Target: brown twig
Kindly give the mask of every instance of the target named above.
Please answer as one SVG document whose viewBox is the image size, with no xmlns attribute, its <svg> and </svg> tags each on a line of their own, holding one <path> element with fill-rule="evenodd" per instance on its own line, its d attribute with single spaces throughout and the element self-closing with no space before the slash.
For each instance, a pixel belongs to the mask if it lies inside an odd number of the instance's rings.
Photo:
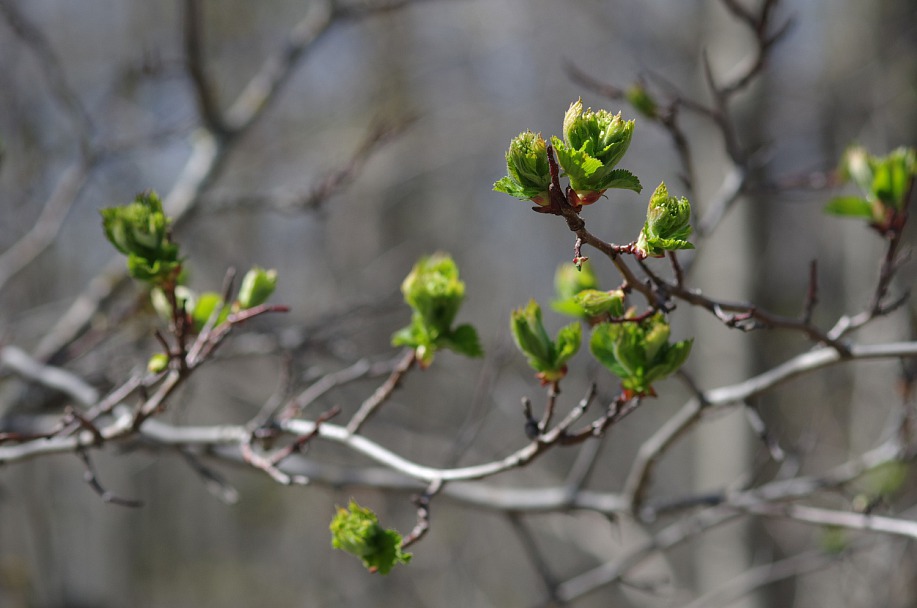
<svg viewBox="0 0 917 608">
<path fill-rule="evenodd" d="M 393 370 L 389 377 L 368 399 L 363 402 L 348 424 L 346 429 L 351 433 L 356 434 L 369 417 L 373 415 L 381 405 L 389 399 L 403 377 L 416 363 L 415 351 L 411 349 L 403 355 L 397 366 Z"/>
<path fill-rule="evenodd" d="M 217 136 L 224 137 L 232 135 L 222 116 L 213 86 L 207 72 L 203 49 L 204 45 L 204 25 L 202 11 L 202 4 L 200 0 L 185 0 L 184 5 L 183 39 L 187 69 L 195 92 L 198 106 L 204 125 Z"/>
<path fill-rule="evenodd" d="M 85 465 L 84 480 L 105 503 L 132 508 L 138 508 L 144 505 L 142 501 L 120 497 L 105 488 L 99 481 L 97 473 L 91 460 L 85 449 L 78 449 L 77 454 Z"/>
<path fill-rule="evenodd" d="M 413 501 L 417 509 L 417 521 L 411 532 L 402 539 L 401 548 L 405 549 L 422 539 L 428 532 L 430 528 L 430 504 L 433 497 L 442 490 L 443 484 L 442 480 L 433 480 L 423 493 L 414 497 Z"/>
</svg>

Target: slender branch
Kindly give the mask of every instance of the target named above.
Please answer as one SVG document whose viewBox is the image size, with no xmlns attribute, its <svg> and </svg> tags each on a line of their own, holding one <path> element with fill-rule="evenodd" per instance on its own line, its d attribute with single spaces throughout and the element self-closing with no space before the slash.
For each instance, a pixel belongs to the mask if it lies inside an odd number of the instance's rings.
<svg viewBox="0 0 917 608">
<path fill-rule="evenodd" d="M 326 0 L 311 3 L 305 17 L 294 27 L 284 43 L 266 61 L 225 114 L 225 127 L 239 136 L 259 118 L 289 78 L 299 59 L 332 25 L 330 3 Z M 107 304 L 120 287 L 128 283 L 123 261 L 119 254 L 113 257 L 104 270 L 92 280 L 84 291 L 43 338 L 34 352 L 36 358 L 43 361 L 51 361 L 88 328 L 96 312 Z M 164 209 L 176 226 L 197 203 L 201 194 L 216 176 L 230 150 L 239 137 L 221 141 L 210 132 L 197 132 L 192 139 L 192 151 L 173 187 L 164 200 Z"/>
<path fill-rule="evenodd" d="M 10 0 L 0 0 L 0 13 L 17 36 L 27 45 L 37 58 L 44 76 L 48 83 L 55 101 L 63 108 L 76 132 L 83 157 L 88 157 L 94 130 L 91 118 L 75 90 L 69 84 L 64 71 L 51 45 L 40 29 L 30 22 L 16 7 Z"/>
<path fill-rule="evenodd" d="M 143 502 L 138 500 L 122 498 L 111 492 L 105 489 L 99 480 L 96 470 L 88 454 L 83 448 L 76 452 L 83 462 L 85 467 L 84 480 L 105 503 L 132 508 L 138 508 L 142 506 Z"/>
<path fill-rule="evenodd" d="M 63 172 L 50 196 L 45 202 L 41 212 L 33 226 L 12 245 L 0 254 L 0 291 L 8 284 L 10 279 L 22 271 L 30 264 L 55 241 L 71 208 L 87 184 L 93 164 L 80 158 Z"/>
<path fill-rule="evenodd" d="M 822 525 L 828 525 L 863 531 L 870 531 L 902 536 L 917 540 L 917 522 L 903 519 L 860 513 L 840 511 L 794 504 L 756 503 L 758 504 L 740 505 L 741 509 L 749 513 L 770 517 L 788 518 L 797 521 Z"/>
<path fill-rule="evenodd" d="M 414 365 L 417 361 L 415 351 L 412 349 L 405 353 L 388 378 L 368 399 L 363 402 L 346 427 L 349 432 L 354 434 L 358 433 L 363 424 L 374 414 L 377 409 L 389 399 L 403 377 Z"/>
<path fill-rule="evenodd" d="M 183 38 L 187 68 L 195 91 L 198 106 L 204 126 L 218 136 L 222 137 L 230 134 L 221 114 L 218 102 L 206 68 L 204 54 L 204 27 L 201 0 L 184 0 L 184 21 Z"/>
<path fill-rule="evenodd" d="M 722 408 L 734 404 L 741 403 L 798 375 L 833 365 L 845 360 L 835 349 L 825 347 L 801 354 L 763 373 L 736 384 L 709 390 L 688 401 L 640 446 L 625 483 L 623 493 L 636 507 L 640 504 L 653 466 L 671 445 L 700 419 L 703 410 L 707 408 Z M 878 356 L 881 350 L 891 357 L 917 357 L 917 341 L 885 345 L 856 345 L 850 347 L 850 360 L 869 359 Z"/>
<path fill-rule="evenodd" d="M 827 553 L 823 550 L 819 549 L 802 553 L 751 568 L 735 577 L 716 589 L 704 594 L 681 608 L 713 608 L 729 606 L 756 590 L 779 581 L 800 576 L 825 569 L 836 564 L 842 559 L 841 555 Z"/>
</svg>

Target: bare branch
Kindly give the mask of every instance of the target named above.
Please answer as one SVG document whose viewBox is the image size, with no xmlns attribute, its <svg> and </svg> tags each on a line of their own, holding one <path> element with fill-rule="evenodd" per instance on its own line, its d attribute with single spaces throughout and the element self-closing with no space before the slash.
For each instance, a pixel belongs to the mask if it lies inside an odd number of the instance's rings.
<svg viewBox="0 0 917 608">
<path fill-rule="evenodd" d="M 368 399 L 363 402 L 348 424 L 347 429 L 349 433 L 357 434 L 361 427 L 378 408 L 387 401 L 398 386 L 402 378 L 414 365 L 417 361 L 415 351 L 412 349 L 405 353 L 388 378 Z"/>
<path fill-rule="evenodd" d="M 76 452 L 83 462 L 85 467 L 84 480 L 105 503 L 132 508 L 138 508 L 143 505 L 142 501 L 123 498 L 118 496 L 104 488 L 100 482 L 96 471 L 88 454 L 83 448 Z"/>
<path fill-rule="evenodd" d="M 195 92 L 201 116 L 206 127 L 215 134 L 222 137 L 230 134 L 223 120 L 217 99 L 206 69 L 204 54 L 204 27 L 201 0 L 184 0 L 184 29 L 183 36 L 187 67 Z"/>
<path fill-rule="evenodd" d="M 71 208 L 85 186 L 91 173 L 92 164 L 82 159 L 77 161 L 63 172 L 50 196 L 45 202 L 41 212 L 34 225 L 12 245 L 0 255 L 0 291 L 6 286 L 11 278 L 23 270 L 54 242 Z"/>
</svg>

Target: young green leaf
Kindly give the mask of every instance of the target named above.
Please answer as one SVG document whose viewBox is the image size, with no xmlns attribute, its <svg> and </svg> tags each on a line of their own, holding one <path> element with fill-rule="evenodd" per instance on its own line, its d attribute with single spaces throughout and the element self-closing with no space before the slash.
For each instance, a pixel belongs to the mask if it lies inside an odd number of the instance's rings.
<svg viewBox="0 0 917 608">
<path fill-rule="evenodd" d="M 580 348 L 582 328 L 578 322 L 562 327 L 555 340 L 551 339 L 544 328 L 540 307 L 533 299 L 525 307 L 514 310 L 511 315 L 511 333 L 518 348 L 527 358 L 528 363 L 537 373 L 537 377 L 545 383 L 557 382 L 567 374 L 567 362 Z"/>
<path fill-rule="evenodd" d="M 622 290 L 602 291 L 594 289 L 589 289 L 579 292 L 573 299 L 582 310 L 585 315 L 590 318 L 596 317 L 607 314 L 613 317 L 621 317 L 624 313 L 624 294 Z"/>
<path fill-rule="evenodd" d="M 257 306 L 266 302 L 275 290 L 277 283 L 277 271 L 273 269 L 267 270 L 256 266 L 248 271 L 243 278 L 238 295 L 238 302 L 240 307 L 244 310 Z"/>
<path fill-rule="evenodd" d="M 401 285 L 406 303 L 413 309 L 411 324 L 395 333 L 392 338 L 392 345 L 413 347 L 421 367 L 427 367 L 432 363 L 436 350 L 446 348 L 467 356 L 478 357 L 484 355 L 475 330 L 471 325 L 463 325 L 453 329 L 452 325 L 464 299 L 465 285 L 460 279 L 457 265 L 447 254 L 436 254 L 419 260 Z"/>
<path fill-rule="evenodd" d="M 602 323 L 594 327 L 590 343 L 590 350 L 597 360 L 621 379 L 623 388 L 636 395 L 653 394 L 652 384 L 677 371 L 685 361 L 690 353 L 692 340 L 684 340 L 673 344 L 668 341 L 670 328 L 662 313 L 658 312 L 652 316 L 639 322 Z"/>
<path fill-rule="evenodd" d="M 862 198 L 854 196 L 843 196 L 832 199 L 825 207 L 825 211 L 835 215 L 853 217 L 860 217 L 866 219 L 873 219 L 873 206 L 866 200 Z"/>
<path fill-rule="evenodd" d="M 608 188 L 623 188 L 639 192 L 642 188 L 637 178 L 628 172 L 614 169 L 627 151 L 633 134 L 634 122 L 622 120 L 620 113 L 614 115 L 604 110 L 583 109 L 582 99 L 572 103 L 565 115 L 563 126 L 563 141 L 556 137 L 552 138 L 558 161 L 568 179 L 580 205 L 593 204 Z"/>
<path fill-rule="evenodd" d="M 552 309 L 561 314 L 584 319 L 588 317 L 581 304 L 576 302 L 576 295 L 585 290 L 598 288 L 598 281 L 589 262 L 583 262 L 579 270 L 572 262 L 559 266 L 554 276 L 554 284 L 556 297 L 551 304 Z"/>
<path fill-rule="evenodd" d="M 884 157 L 871 156 L 862 146 L 852 146 L 845 151 L 840 163 L 839 174 L 842 180 L 853 181 L 861 191 L 864 197 L 845 196 L 832 199 L 825 207 L 825 211 L 836 215 L 868 219 L 873 227 L 883 231 L 893 225 L 896 217 L 903 213 L 909 193 L 917 176 L 917 149 L 900 147 Z"/>
<path fill-rule="evenodd" d="M 332 536 L 332 546 L 352 554 L 361 559 L 365 567 L 372 572 L 387 574 L 397 564 L 407 564 L 412 556 L 401 549 L 402 537 L 396 530 L 383 528 L 379 523 L 378 518 L 372 510 L 360 506 L 351 499 L 348 508 L 339 508 L 330 525 Z"/>
<path fill-rule="evenodd" d="M 169 231 L 170 221 L 163 212 L 161 201 L 155 192 L 147 192 L 137 196 L 132 203 L 119 207 L 105 208 L 100 211 L 103 223 L 103 229 L 107 238 L 118 251 L 126 255 L 129 274 L 134 278 L 155 284 L 174 279 L 181 266 L 178 246 L 171 242 Z"/>
<path fill-rule="evenodd" d="M 689 201 L 683 197 L 679 199 L 669 195 L 666 187 L 663 181 L 655 190 L 650 200 L 647 210 L 646 221 L 636 243 L 637 249 L 641 256 L 663 257 L 666 251 L 682 249 L 694 249 L 694 245 L 686 240 L 693 230 L 690 225 L 691 209 Z"/>
<path fill-rule="evenodd" d="M 521 200 L 529 200 L 541 206 L 548 205 L 550 201 L 548 190 L 551 182 L 550 172 L 545 141 L 540 134 L 536 134 L 530 131 L 525 131 L 512 140 L 506 155 L 507 170 L 508 175 L 495 183 L 493 189 L 498 192 L 506 193 Z"/>
</svg>

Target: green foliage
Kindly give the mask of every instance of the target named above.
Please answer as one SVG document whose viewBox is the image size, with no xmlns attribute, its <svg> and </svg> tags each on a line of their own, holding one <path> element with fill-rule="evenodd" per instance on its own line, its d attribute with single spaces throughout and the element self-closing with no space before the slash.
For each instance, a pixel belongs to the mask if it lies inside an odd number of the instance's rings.
<svg viewBox="0 0 917 608">
<path fill-rule="evenodd" d="M 642 256 L 663 257 L 666 251 L 695 248 L 687 239 L 693 230 L 690 225 L 691 213 L 690 201 L 683 197 L 679 199 L 669 195 L 666 187 L 663 181 L 657 188 L 651 197 L 647 210 L 647 215 L 645 223 L 635 246 Z"/>
<path fill-rule="evenodd" d="M 621 379 L 623 388 L 636 395 L 653 394 L 652 383 L 662 379 L 674 372 L 685 362 L 691 350 L 692 340 L 685 340 L 673 344 L 668 342 L 670 327 L 662 312 L 658 312 L 648 318 L 638 322 L 603 323 L 594 327 L 590 343 L 590 350 L 597 360 Z"/>
<path fill-rule="evenodd" d="M 863 196 L 843 196 L 832 199 L 825 208 L 827 212 L 842 216 L 863 218 L 878 226 L 884 226 L 895 213 L 903 212 L 913 181 L 917 175 L 917 151 L 912 148 L 899 148 L 884 157 L 871 156 L 862 146 L 853 146 L 847 149 L 841 161 L 839 172 L 842 180 L 854 182 L 861 191 Z"/>
<path fill-rule="evenodd" d="M 508 175 L 494 184 L 494 190 L 508 194 L 522 200 L 529 200 L 543 206 L 550 203 L 549 190 L 551 179 L 545 141 L 540 134 L 527 131 L 513 139 L 506 154 L 506 159 Z"/>
<path fill-rule="evenodd" d="M 116 249 L 127 256 L 128 271 L 132 277 L 158 286 L 172 280 L 180 269 L 181 263 L 178 246 L 171 242 L 169 231 L 170 221 L 163 212 L 161 199 L 153 192 L 139 194 L 131 204 L 101 210 L 105 235 Z"/>
<path fill-rule="evenodd" d="M 228 317 L 230 310 L 224 303 L 221 295 L 215 292 L 204 292 L 197 297 L 192 308 L 188 311 L 192 319 L 194 331 L 199 332 L 211 317 L 215 310 L 220 309 L 219 313 L 215 320 L 215 325 L 219 325 Z"/>
<path fill-rule="evenodd" d="M 332 546 L 352 554 L 361 559 L 365 567 L 372 572 L 386 574 L 397 564 L 407 564 L 412 556 L 401 549 L 402 537 L 396 530 L 383 528 L 379 523 L 378 518 L 372 510 L 359 506 L 355 501 L 351 500 L 347 509 L 339 508 L 330 525 L 332 536 Z"/>
<path fill-rule="evenodd" d="M 572 103 L 565 115 L 563 126 L 564 141 L 556 137 L 552 138 L 558 161 L 567 176 L 580 204 L 584 205 L 594 203 L 608 188 L 623 188 L 639 192 L 642 188 L 638 179 L 626 170 L 614 169 L 629 148 L 635 122 L 622 120 L 620 114 L 614 115 L 604 110 L 583 110 L 582 99 Z"/>
<path fill-rule="evenodd" d="M 244 310 L 257 306 L 266 302 L 274 292 L 277 284 L 277 271 L 273 269 L 267 270 L 256 266 L 249 270 L 243 278 L 239 291 L 237 299 L 240 308 Z"/>
<path fill-rule="evenodd" d="M 481 357 L 483 353 L 476 331 L 471 325 L 462 325 L 453 329 L 452 325 L 464 299 L 465 285 L 459 278 L 459 271 L 454 261 L 447 255 L 442 253 L 420 259 L 403 282 L 401 288 L 406 302 L 413 310 L 411 324 L 395 333 L 392 339 L 393 345 L 413 347 L 420 365 L 426 367 L 432 363 L 436 350 L 446 348 L 468 357 Z"/>
<path fill-rule="evenodd" d="M 529 364 L 537 373 L 537 377 L 544 382 L 557 382 L 567 374 L 566 362 L 578 351 L 581 341 L 581 327 L 578 322 L 562 327 L 554 341 L 550 339 L 543 325 L 540 305 L 531 299 L 526 307 L 514 310 L 511 315 L 511 330 L 515 343 L 522 353 L 526 355 Z"/>
<path fill-rule="evenodd" d="M 621 317 L 624 313 L 624 292 L 621 290 L 603 291 L 592 289 L 587 289 L 574 296 L 574 300 L 578 306 L 580 306 L 586 316 L 590 318 L 598 317 L 606 314 L 615 317 Z"/>
<path fill-rule="evenodd" d="M 551 304 L 552 309 L 561 314 L 584 319 L 588 317 L 581 304 L 576 301 L 575 297 L 583 290 L 598 288 L 598 281 L 590 264 L 584 261 L 578 269 L 575 264 L 569 263 L 560 265 L 554 275 L 554 283 L 556 298 Z"/>
</svg>

